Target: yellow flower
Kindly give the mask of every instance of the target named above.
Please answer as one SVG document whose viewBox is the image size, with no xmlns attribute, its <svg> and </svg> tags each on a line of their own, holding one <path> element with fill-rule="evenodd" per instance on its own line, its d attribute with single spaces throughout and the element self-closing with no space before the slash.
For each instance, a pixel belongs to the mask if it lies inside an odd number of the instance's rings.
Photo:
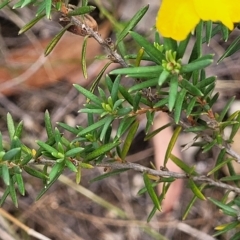
<svg viewBox="0 0 240 240">
<path fill-rule="evenodd" d="M 187 36 L 196 26 L 200 20 L 209 21 L 207 20 L 216 21 L 220 21 L 231 30 L 233 29 L 233 24 L 240 21 L 240 0 L 178 0 L 180 1 L 172 0 L 162 0 L 161 6 L 159 10 L 156 22 L 156 26 L 161 35 L 165 37 L 170 37 L 176 40 L 184 40 Z"/>
</svg>

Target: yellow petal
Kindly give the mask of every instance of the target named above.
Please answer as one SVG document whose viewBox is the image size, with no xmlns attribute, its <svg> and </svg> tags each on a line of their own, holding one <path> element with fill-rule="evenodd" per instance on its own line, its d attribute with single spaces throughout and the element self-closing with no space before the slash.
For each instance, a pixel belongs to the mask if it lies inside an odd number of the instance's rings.
<svg viewBox="0 0 240 240">
<path fill-rule="evenodd" d="M 238 0 L 229 0 L 228 2 L 227 0 L 229 7 L 229 15 L 231 19 L 233 22 L 234 23 L 240 22 L 240 1 Z"/>
<path fill-rule="evenodd" d="M 209 20 L 216 21 L 220 21 L 231 30 L 233 29 L 233 23 L 236 22 L 240 21 L 240 1 L 238 0 L 200 0 L 202 1 L 197 0 L 193 0 L 195 7 L 195 9 L 198 15 L 201 19 L 205 21 Z"/>
<path fill-rule="evenodd" d="M 158 13 L 158 14 L 156 22 L 156 26 L 161 35 L 165 37 L 170 37 L 176 40 L 184 40 L 187 36 L 195 27 L 200 20 L 200 19 L 195 9 L 193 0 L 183 0 L 179 1 L 173 0 L 162 0 L 162 4 Z"/>
</svg>

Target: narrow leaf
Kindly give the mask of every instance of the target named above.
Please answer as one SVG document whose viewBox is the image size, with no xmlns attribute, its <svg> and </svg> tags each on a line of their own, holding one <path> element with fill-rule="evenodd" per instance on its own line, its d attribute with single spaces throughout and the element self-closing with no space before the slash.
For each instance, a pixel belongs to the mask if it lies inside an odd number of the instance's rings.
<svg viewBox="0 0 240 240">
<path fill-rule="evenodd" d="M 18 187 L 18 189 L 21 195 L 24 196 L 25 194 L 25 188 L 23 179 L 21 174 L 15 174 L 14 177 L 15 175 L 17 185 Z"/>
<path fill-rule="evenodd" d="M 21 148 L 15 148 L 11 149 L 5 153 L 3 157 L 2 158 L 3 161 L 12 161 L 10 160 L 14 159 L 15 156 L 21 152 Z"/>
<path fill-rule="evenodd" d="M 209 176 L 217 171 L 227 164 L 229 162 L 233 160 L 234 159 L 230 159 L 230 158 L 226 160 L 221 162 L 215 166 L 212 170 L 207 173 L 207 176 Z M 222 178 L 221 181 L 223 181 Z M 235 178 L 234 180 L 236 180 Z"/>
<path fill-rule="evenodd" d="M 16 138 L 20 139 L 22 134 L 23 128 L 23 121 L 19 121 L 21 122 L 17 125 L 14 135 L 14 137 L 18 137 Z"/>
<path fill-rule="evenodd" d="M 0 9 L 1 9 L 7 5 L 9 2 L 10 4 L 10 0 L 6 0 L 1 3 L 0 4 Z"/>
<path fill-rule="evenodd" d="M 229 109 L 232 104 L 232 103 L 235 99 L 234 95 L 233 97 L 230 98 L 227 102 L 225 106 L 221 112 L 217 120 L 220 122 L 223 121 L 223 120 Z"/>
<path fill-rule="evenodd" d="M 186 111 L 186 116 L 189 117 L 189 116 L 192 112 L 194 107 L 195 107 L 196 102 L 196 98 L 194 97 L 193 97 L 188 104 Z"/>
<path fill-rule="evenodd" d="M 197 186 L 192 179 L 189 179 L 189 185 L 192 191 L 198 198 L 202 200 L 206 200 L 205 196 L 203 195 L 201 191 Z"/>
<path fill-rule="evenodd" d="M 179 93 L 177 97 L 176 104 L 175 103 L 174 119 L 176 123 L 177 124 L 178 124 L 181 116 L 182 110 L 183 112 L 182 106 L 183 108 L 183 104 L 187 91 L 188 90 L 182 89 Z"/>
<path fill-rule="evenodd" d="M 212 37 L 212 21 L 207 21 L 206 24 L 206 40 L 208 46 L 210 43 L 210 41 Z"/>
<path fill-rule="evenodd" d="M 72 127 L 64 123 L 58 122 L 57 123 L 60 127 L 61 125 L 61 127 L 69 132 L 73 133 L 73 134 L 77 135 L 79 131 L 76 127 Z"/>
<path fill-rule="evenodd" d="M 89 91 L 83 87 L 79 85 L 75 84 L 73 84 L 73 85 L 80 93 L 84 95 L 89 99 L 98 105 L 101 106 L 101 102 L 100 102 L 99 98 Z"/>
<path fill-rule="evenodd" d="M 223 177 L 219 180 L 222 181 L 239 181 L 240 179 L 240 175 L 232 175 L 230 176 Z M 227 163 L 229 162 L 228 160 Z"/>
<path fill-rule="evenodd" d="M 68 11 L 67 16 L 74 16 L 86 14 L 91 12 L 97 8 L 93 6 L 82 6 L 78 8 L 73 9 L 75 10 Z"/>
<path fill-rule="evenodd" d="M 197 200 L 197 196 L 195 194 L 192 199 L 187 206 L 185 211 L 184 212 L 182 219 L 183 220 L 184 220 L 188 217 L 187 216 L 193 205 L 196 201 Z M 208 185 L 204 183 L 205 184 L 202 184 L 199 188 L 200 192 L 201 191 Z"/>
<path fill-rule="evenodd" d="M 87 73 L 86 57 L 87 44 L 89 36 L 88 35 L 84 37 L 83 45 L 82 47 L 81 62 L 83 74 L 84 78 L 86 79 L 88 78 Z"/>
<path fill-rule="evenodd" d="M 45 16 L 46 16 L 46 13 L 41 13 L 43 14 L 40 14 L 34 18 L 34 19 L 29 22 L 23 27 L 22 27 L 18 33 L 19 35 L 27 31 L 31 28 L 40 20 Z"/>
<path fill-rule="evenodd" d="M 80 131 L 77 136 L 83 136 L 92 131 L 104 125 L 106 121 L 106 118 L 104 118 L 87 127 Z"/>
<path fill-rule="evenodd" d="M 106 134 L 114 119 L 114 117 L 112 116 L 107 116 L 105 119 L 105 123 L 102 129 L 100 136 L 100 141 L 103 141 L 104 137 L 105 139 Z"/>
<path fill-rule="evenodd" d="M 140 46 L 144 48 L 146 53 L 153 59 L 151 60 L 160 65 L 161 65 L 163 57 L 163 55 L 157 48 L 152 45 L 154 44 L 149 43 L 149 41 L 144 37 L 139 34 L 134 32 L 130 32 L 130 33 L 133 38 Z"/>
<path fill-rule="evenodd" d="M 162 86 L 169 76 L 170 74 L 170 72 L 166 70 L 163 70 L 159 77 L 158 81 L 158 85 L 161 86 Z"/>
<path fill-rule="evenodd" d="M 178 77 L 177 75 L 173 75 L 170 80 L 169 98 L 169 111 L 172 111 L 174 107 L 176 100 L 178 92 Z"/>
<path fill-rule="evenodd" d="M 191 35 L 192 34 L 189 34 L 186 39 L 180 42 L 177 50 L 177 59 L 179 59 L 183 58 L 184 55 L 190 39 Z"/>
<path fill-rule="evenodd" d="M 172 154 L 170 154 L 170 159 L 181 169 L 186 173 L 190 174 L 191 175 L 197 175 L 197 172 L 191 167 L 190 167 L 180 159 L 174 155 Z"/>
<path fill-rule="evenodd" d="M 112 143 L 109 143 L 101 146 L 92 152 L 87 155 L 85 159 L 86 161 L 90 161 L 103 155 L 104 154 L 108 153 L 111 150 L 120 144 L 120 142 L 116 142 Z"/>
<path fill-rule="evenodd" d="M 192 72 L 196 70 L 201 70 L 199 69 L 205 68 L 214 62 L 213 61 L 212 59 L 203 59 L 205 60 L 200 60 L 192 62 L 186 65 L 183 65 L 181 69 L 181 72 L 184 73 Z"/>
<path fill-rule="evenodd" d="M 186 89 L 188 92 L 194 96 L 203 96 L 203 94 L 199 89 L 199 88 L 190 83 L 188 80 L 184 79 L 183 78 L 180 82 L 181 87 Z"/>
<path fill-rule="evenodd" d="M 44 180 L 48 179 L 48 176 L 41 172 L 26 165 L 27 166 L 23 166 L 23 168 L 28 174 L 37 178 L 43 179 Z"/>
<path fill-rule="evenodd" d="M 8 187 L 10 184 L 10 178 L 9 169 L 7 165 L 6 164 L 2 164 L 1 169 L 2 167 L 2 177 L 4 182 Z"/>
<path fill-rule="evenodd" d="M 135 117 L 130 117 L 132 118 L 127 117 L 121 120 L 117 130 L 117 135 L 116 133 L 117 138 L 119 138 L 125 133 L 135 120 Z"/>
<path fill-rule="evenodd" d="M 109 177 L 117 175 L 130 169 L 128 168 L 125 168 L 121 169 L 117 169 L 104 174 L 94 178 L 89 181 L 91 183 L 102 180 Z"/>
<path fill-rule="evenodd" d="M 51 14 L 50 16 L 51 12 L 52 4 L 52 0 L 45 0 L 46 6 L 46 15 L 48 19 L 51 19 Z"/>
<path fill-rule="evenodd" d="M 78 154 L 82 152 L 84 149 L 85 148 L 79 147 L 75 147 L 75 148 L 68 150 L 65 154 L 66 157 L 74 157 Z"/>
<path fill-rule="evenodd" d="M 61 38 L 65 32 L 72 24 L 73 23 L 70 23 L 62 29 L 50 42 L 46 48 L 45 51 L 45 56 L 49 55 L 52 51 Z M 46 0 L 48 1 L 50 0 Z"/>
<path fill-rule="evenodd" d="M 46 110 L 45 113 L 44 120 L 45 124 L 45 128 L 47 133 L 48 138 L 50 138 L 54 136 L 54 131 L 52 125 L 50 116 L 48 110 Z"/>
<path fill-rule="evenodd" d="M 13 119 L 10 113 L 7 113 L 7 124 L 9 136 L 11 140 L 13 139 L 15 131 L 15 127 L 14 124 Z"/>
<path fill-rule="evenodd" d="M 48 190 L 54 183 L 59 177 L 62 173 L 63 172 L 59 172 L 52 181 L 43 188 L 40 192 L 36 198 L 36 201 L 40 199 Z"/>
<path fill-rule="evenodd" d="M 60 172 L 61 173 L 63 172 L 65 167 L 65 162 L 67 161 L 62 160 L 64 161 L 59 162 L 61 163 L 56 163 L 51 170 L 49 174 L 49 182 L 53 181 L 56 177 L 57 175 L 58 177 Z"/>
<path fill-rule="evenodd" d="M 13 179 L 11 177 L 10 179 L 9 192 L 12 200 L 16 208 L 17 206 L 18 208 L 18 204 L 16 192 Z"/>
<path fill-rule="evenodd" d="M 152 78 L 154 79 L 150 79 L 142 82 L 138 84 L 136 84 L 129 88 L 129 90 L 128 90 L 130 93 L 136 91 L 142 90 L 142 89 L 156 86 L 158 82 L 158 78 Z"/>
<path fill-rule="evenodd" d="M 119 88 L 119 90 L 122 95 L 127 102 L 131 105 L 133 105 L 133 98 L 132 97 L 126 89 L 126 88 L 120 85 Z"/>
<path fill-rule="evenodd" d="M 116 46 L 124 39 L 129 32 L 131 30 L 135 27 L 145 14 L 147 11 L 149 7 L 149 5 L 148 5 L 144 7 L 137 12 L 132 18 L 126 26 L 122 31 L 123 32 L 119 33 L 116 43 Z"/>
<path fill-rule="evenodd" d="M 215 82 L 216 80 L 216 76 L 211 76 L 213 77 L 209 77 L 204 79 L 197 84 L 196 87 L 200 89 L 205 88 L 209 85 Z"/>
<path fill-rule="evenodd" d="M 237 133 L 240 127 L 240 112 L 239 112 L 236 118 L 236 121 L 239 123 L 232 126 L 232 130 L 230 135 L 229 140 L 232 141 L 234 137 Z"/>
<path fill-rule="evenodd" d="M 168 123 L 166 124 L 150 133 L 145 136 L 144 141 L 146 141 L 152 138 L 159 133 L 159 132 L 172 125 L 171 123 Z"/>
<path fill-rule="evenodd" d="M 237 214 L 237 210 L 221 202 L 209 197 L 208 200 L 209 200 L 224 211 L 230 215 L 234 217 L 236 217 L 238 213 Z"/>
<path fill-rule="evenodd" d="M 105 64 L 105 65 L 98 74 L 96 78 L 93 82 L 90 88 L 90 92 L 91 92 L 93 93 L 98 85 L 100 80 L 101 80 L 102 77 L 104 73 L 109 66 L 112 62 L 111 61 Z M 105 78 L 108 79 L 109 79 L 109 78 L 110 77 L 106 78 L 108 77 Z M 109 82 L 109 80 L 108 80 L 108 84 Z M 107 83 L 107 80 L 106 81 Z"/>
<path fill-rule="evenodd" d="M 122 160 L 124 161 L 126 157 L 131 145 L 137 131 L 139 125 L 139 121 L 136 120 L 132 125 L 130 128 L 126 138 L 124 142 L 124 143 L 121 154 Z"/>
<path fill-rule="evenodd" d="M 135 76 L 137 76 L 141 77 L 141 74 L 145 74 L 149 76 L 150 73 L 152 78 L 154 76 L 158 77 L 161 72 L 162 72 L 163 68 L 162 66 L 157 65 L 155 66 L 144 66 L 134 67 L 124 68 L 116 69 L 110 72 L 110 74 L 129 75 L 135 74 Z"/>
<path fill-rule="evenodd" d="M 165 50 L 169 50 L 176 51 L 177 49 L 177 41 L 171 38 L 167 38 L 165 37 L 163 38 L 164 46 Z"/>
<path fill-rule="evenodd" d="M 152 184 L 147 174 L 148 173 L 144 173 L 143 175 L 143 179 L 148 193 L 153 202 L 155 207 L 160 211 L 161 211 L 161 207 L 159 202 L 158 197 L 155 192 L 153 188 Z"/>
<path fill-rule="evenodd" d="M 240 43 L 239 45 L 240 40 L 240 36 L 238 36 L 227 49 L 225 52 L 220 58 L 217 62 L 218 63 L 222 62 L 221 61 L 227 57 L 231 56 L 233 54 L 239 50 L 240 50 Z"/>
<path fill-rule="evenodd" d="M 175 144 L 182 129 L 182 127 L 181 126 L 177 126 L 176 129 L 175 129 L 167 148 L 166 153 L 164 159 L 164 167 L 166 167 L 167 162 L 170 157 L 172 150 Z"/>
<path fill-rule="evenodd" d="M 45 150 L 51 154 L 57 155 L 58 153 L 58 151 L 54 148 L 46 143 L 45 143 L 41 141 L 36 141 L 37 144 Z"/>
<path fill-rule="evenodd" d="M 81 180 L 82 172 L 81 166 L 79 164 L 77 168 L 76 179 L 76 184 L 80 184 Z"/>
<path fill-rule="evenodd" d="M 119 74 L 114 81 L 111 92 L 111 96 L 113 103 L 113 104 L 118 100 L 118 96 L 119 86 L 121 78 Z"/>
<path fill-rule="evenodd" d="M 72 171 L 77 173 L 78 172 L 77 168 L 70 160 L 66 160 L 65 163 L 68 169 L 70 169 Z"/>
</svg>

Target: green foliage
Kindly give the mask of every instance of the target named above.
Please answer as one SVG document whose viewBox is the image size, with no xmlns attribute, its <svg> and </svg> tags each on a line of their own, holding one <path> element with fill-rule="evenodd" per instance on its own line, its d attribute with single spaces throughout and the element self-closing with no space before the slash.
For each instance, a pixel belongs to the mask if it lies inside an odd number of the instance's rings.
<svg viewBox="0 0 240 240">
<path fill-rule="evenodd" d="M 41 198 L 63 173 L 66 168 L 76 174 L 76 182 L 80 184 L 82 168 L 88 169 L 103 164 L 110 164 L 113 170 L 102 175 L 95 177 L 91 182 L 98 181 L 131 169 L 127 164 L 126 158 L 137 132 L 139 125 L 138 115 L 145 114 L 147 121 L 145 128 L 146 135 L 145 140 L 150 139 L 164 129 L 171 126 L 175 128 L 166 152 L 163 166 L 165 170 L 152 173 L 150 168 L 142 170 L 145 187 L 138 193 L 148 192 L 154 206 L 148 217 L 149 222 L 157 210 L 161 210 L 161 204 L 170 186 L 178 176 L 167 170 L 167 162 L 172 161 L 183 170 L 184 174 L 181 178 L 186 178 L 194 196 L 186 208 L 183 219 L 186 218 L 197 198 L 206 200 L 204 189 L 211 185 L 233 190 L 240 192 L 239 185 L 240 176 L 236 174 L 232 165 L 232 161 L 240 162 L 240 157 L 233 153 L 229 146 L 240 127 L 240 110 L 227 117 L 227 113 L 234 100 L 234 96 L 228 101 L 220 113 L 215 113 L 212 108 L 217 101 L 219 94 L 213 94 L 216 76 L 206 76 L 205 69 L 213 63 L 213 54 L 203 55 L 201 46 L 205 42 L 210 43 L 212 37 L 221 29 L 223 39 L 228 40 L 229 31 L 219 23 L 214 29 L 211 21 L 197 25 L 195 42 L 188 63 L 183 64 L 181 60 L 185 55 L 191 36 L 180 43 L 168 38 L 161 38 L 157 32 L 153 43 L 133 30 L 149 8 L 147 6 L 139 10 L 118 34 L 116 42 L 113 46 L 98 39 L 99 35 L 88 25 L 77 25 L 75 19 L 79 15 L 84 16 L 95 8 L 87 5 L 88 1 L 82 1 L 82 6 L 68 12 L 64 12 L 67 8 L 63 2 L 47 0 L 38 2 L 38 8 L 35 18 L 24 26 L 19 33 L 23 33 L 31 28 L 44 17 L 50 18 L 52 11 L 58 11 L 71 20 L 51 41 L 45 51 L 45 55 L 51 54 L 60 39 L 70 26 L 84 30 L 84 41 L 82 53 L 82 67 L 85 78 L 87 78 L 86 46 L 89 38 L 93 37 L 109 51 L 110 60 L 97 76 L 90 90 L 74 83 L 78 92 L 86 97 L 86 104 L 79 110 L 79 114 L 87 114 L 88 120 L 88 126 L 71 127 L 65 123 L 56 123 L 59 127 L 54 128 L 48 111 L 45 112 L 45 127 L 48 138 L 44 141 L 36 141 L 38 148 L 33 150 L 24 145 L 21 141 L 23 126 L 22 122 L 16 125 L 11 115 L 7 114 L 7 124 L 9 136 L 8 144 L 4 143 L 0 132 L 0 175 L 6 187 L 0 201 L 0 205 L 4 204 L 6 199 L 9 195 L 17 207 L 18 191 L 22 196 L 26 193 L 22 171 L 42 181 L 43 187 L 36 199 Z M 195 169 L 171 153 L 179 136 L 183 131 L 195 134 L 195 140 L 187 148 L 198 144 L 204 152 L 208 152 L 214 147 L 221 149 L 217 157 L 215 166 L 208 172 L 208 176 L 199 176 Z M 217 206 L 226 215 L 233 217 L 234 221 L 223 226 L 218 227 L 215 236 L 222 234 L 239 226 L 239 217 L 235 205 L 240 206 L 240 199 L 236 197 L 228 203 L 224 200 L 220 201 L 210 198 L 206 198 Z M 156 113 L 161 111 L 167 112 L 172 119 L 171 123 L 165 125 L 151 132 L 151 127 Z M 141 49 L 134 54 L 127 54 L 122 58 L 117 52 L 117 48 L 128 50 L 124 40 L 128 34 Z M 239 36 L 230 45 L 219 61 L 233 54 L 239 49 Z M 123 68 L 110 71 L 111 78 L 103 73 L 112 62 L 119 62 Z M 36 2 L 35 0 L 20 0 L 12 8 L 21 8 Z M 228 167 L 230 175 L 219 179 L 219 171 L 224 166 Z M 121 79 L 125 76 L 136 81 L 132 86 L 126 87 Z M 157 195 L 154 189 L 160 182 L 164 182 L 161 194 Z M 64 137 L 58 128 L 73 134 L 71 140 Z M 226 127 L 230 128 L 231 132 L 229 138 L 224 138 L 223 133 Z M 98 86 L 99 81 L 104 77 L 105 89 Z M 35 168 L 35 164 L 44 164 L 43 170 Z M 236 232 L 231 239 L 239 239 L 239 232 Z M 10 2 L 4 1 L 0 4 L 1 9 Z M 116 133 L 112 128 L 113 123 L 118 124 Z M 147 60 L 149 65 L 141 65 L 143 60 Z M 199 186 L 198 181 L 204 182 L 205 178 L 205 183 Z M 114 169 L 116 164 L 123 167 Z M 152 176 L 157 177 L 156 181 L 152 180 Z M 229 180 L 234 186 L 228 185 Z M 154 87 L 155 93 L 150 92 Z M 201 137 L 198 143 L 194 142 Z"/>
</svg>

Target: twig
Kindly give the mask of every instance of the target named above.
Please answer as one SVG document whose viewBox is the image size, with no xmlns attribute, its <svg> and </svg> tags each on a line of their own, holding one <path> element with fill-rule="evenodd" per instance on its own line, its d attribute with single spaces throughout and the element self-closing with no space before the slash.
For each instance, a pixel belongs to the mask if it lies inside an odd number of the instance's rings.
<svg viewBox="0 0 240 240">
<path fill-rule="evenodd" d="M 172 177 L 176 179 L 187 179 L 191 178 L 193 181 L 202 182 L 208 183 L 211 186 L 215 186 L 221 188 L 230 190 L 240 194 L 240 188 L 236 187 L 211 179 L 211 178 L 204 175 L 196 176 L 191 176 L 185 173 L 180 173 L 169 171 L 156 170 L 146 167 L 143 166 L 139 164 L 130 162 L 121 163 L 117 162 L 113 162 L 115 163 L 100 163 L 95 165 L 95 167 L 104 167 L 112 169 L 129 169 L 133 170 L 137 172 L 147 173 L 154 176 L 165 177 Z M 43 164 L 44 165 L 48 165 L 53 166 L 57 163 L 56 162 L 55 160 L 46 159 L 40 156 L 37 160 L 33 159 L 29 162 L 32 164 L 39 165 Z M 75 166 L 78 166 L 79 162 L 79 161 L 72 159 L 71 161 L 73 162 Z"/>
<path fill-rule="evenodd" d="M 135 163 L 125 162 L 127 163 L 102 163 L 95 165 L 98 167 L 107 167 L 113 169 L 122 169 L 127 168 L 140 172 L 144 173 L 145 172 L 152 175 L 162 177 L 172 177 L 178 179 L 187 179 L 192 178 L 193 181 L 204 182 L 208 183 L 209 185 L 214 186 L 221 188 L 226 189 L 233 191 L 237 193 L 240 193 L 240 188 L 236 187 L 217 181 L 214 180 L 208 177 L 203 175 L 199 176 L 190 176 L 187 174 L 183 173 L 179 173 L 168 171 L 157 170 L 151 169 Z"/>
<path fill-rule="evenodd" d="M 113 62 L 119 63 L 122 67 L 128 67 L 128 65 L 116 50 L 114 50 L 110 43 L 109 43 L 101 37 L 101 35 L 88 26 L 84 24 L 84 27 L 83 24 L 77 17 L 72 16 L 72 18 L 71 19 L 73 24 L 81 28 L 85 28 L 83 29 L 87 32 L 86 35 L 90 35 L 89 36 L 94 38 L 109 54 L 109 56 Z"/>
<path fill-rule="evenodd" d="M 231 156 L 236 159 L 236 162 L 240 164 L 240 155 L 234 151 L 230 146 L 229 148 L 229 144 L 221 145 L 216 144 L 215 146 L 219 148 L 220 149 L 225 149 L 227 154 L 228 153 Z M 210 143 L 211 142 L 213 141 L 213 138 L 209 136 L 209 135 L 204 132 L 205 133 L 201 133 L 200 135 L 205 141 Z M 179 124 L 185 129 L 187 129 L 191 127 L 191 126 L 182 121 L 180 121 Z"/>
</svg>

